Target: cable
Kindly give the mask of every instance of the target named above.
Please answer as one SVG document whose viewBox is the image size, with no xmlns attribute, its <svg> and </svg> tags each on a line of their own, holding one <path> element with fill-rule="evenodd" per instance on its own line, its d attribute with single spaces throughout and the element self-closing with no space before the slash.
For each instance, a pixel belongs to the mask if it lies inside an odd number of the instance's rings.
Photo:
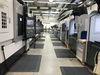
<svg viewBox="0 0 100 75">
<path fill-rule="evenodd" d="M 4 50 L 4 45 L 2 46 L 1 47 L 3 54 L 4 59 L 5 63 L 5 67 L 7 68 L 7 71 L 9 71 L 7 64 L 5 55 Z"/>
</svg>

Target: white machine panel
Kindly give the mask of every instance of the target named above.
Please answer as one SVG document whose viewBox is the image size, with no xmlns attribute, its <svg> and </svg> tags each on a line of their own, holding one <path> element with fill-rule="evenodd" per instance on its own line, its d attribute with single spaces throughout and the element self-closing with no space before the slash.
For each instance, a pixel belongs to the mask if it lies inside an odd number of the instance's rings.
<svg viewBox="0 0 100 75">
<path fill-rule="evenodd" d="M 100 41 L 100 23 L 99 25 L 100 21 L 100 14 L 97 14 L 93 16 L 89 19 L 91 19 L 90 26 L 90 32 L 89 41 L 93 41 L 92 42 L 96 41 Z"/>
<path fill-rule="evenodd" d="M 78 39 L 82 38 L 81 37 L 81 32 L 84 31 L 88 31 L 88 21 L 89 17 L 88 14 L 85 14 L 81 15 L 79 19 L 81 19 L 78 21 L 81 21 L 77 23 L 79 23 L 78 26 Z"/>
<path fill-rule="evenodd" d="M 0 3 L 0 34 L 9 32 L 9 20 L 8 16 L 9 12 L 8 14 L 9 10 L 8 7 Z"/>
<path fill-rule="evenodd" d="M 74 23 L 75 23 L 74 19 L 71 19 L 70 22 L 69 32 L 69 36 L 70 35 L 74 34 L 75 30 L 74 29 Z"/>
</svg>

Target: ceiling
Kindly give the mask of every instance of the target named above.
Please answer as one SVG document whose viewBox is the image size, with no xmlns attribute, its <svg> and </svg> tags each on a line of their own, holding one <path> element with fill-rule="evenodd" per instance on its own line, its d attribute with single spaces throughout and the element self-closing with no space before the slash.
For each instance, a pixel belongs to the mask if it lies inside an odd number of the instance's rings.
<svg viewBox="0 0 100 75">
<path fill-rule="evenodd" d="M 22 1 L 27 2 L 28 8 L 29 8 L 28 11 L 32 11 L 33 14 L 37 16 L 37 18 L 49 20 L 50 19 L 54 20 L 52 19 L 59 19 L 64 15 L 62 14 L 66 11 L 72 10 L 70 9 L 76 8 L 80 5 L 82 5 L 82 3 L 85 3 L 83 2 L 87 0 L 52 0 L 54 1 L 52 2 L 48 1 L 50 0 L 24 0 Z M 86 1 L 88 2 L 91 0 L 88 0 Z"/>
</svg>

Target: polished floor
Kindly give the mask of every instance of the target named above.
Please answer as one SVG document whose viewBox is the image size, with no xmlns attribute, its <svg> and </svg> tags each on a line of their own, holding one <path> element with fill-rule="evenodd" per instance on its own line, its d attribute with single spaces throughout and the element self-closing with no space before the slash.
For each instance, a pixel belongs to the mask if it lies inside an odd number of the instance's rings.
<svg viewBox="0 0 100 75">
<path fill-rule="evenodd" d="M 45 41 L 38 41 L 35 43 L 40 44 L 44 44 L 44 48 L 42 49 L 30 49 L 30 52 L 29 50 L 28 55 L 42 55 L 42 60 L 41 61 L 40 68 L 39 72 L 9 72 L 5 75 L 62 75 L 60 68 L 61 67 L 85 67 L 76 59 L 78 58 L 73 58 L 73 61 L 70 61 L 69 58 L 57 58 L 55 53 L 54 49 L 66 49 L 66 47 L 64 46 L 53 46 L 52 42 L 58 42 L 58 43 L 61 41 L 51 41 L 51 39 L 58 39 L 56 38 L 49 38 L 51 37 L 49 36 L 54 34 L 45 33 L 42 35 L 47 37 L 46 38 L 42 38 L 40 39 L 45 39 Z"/>
</svg>

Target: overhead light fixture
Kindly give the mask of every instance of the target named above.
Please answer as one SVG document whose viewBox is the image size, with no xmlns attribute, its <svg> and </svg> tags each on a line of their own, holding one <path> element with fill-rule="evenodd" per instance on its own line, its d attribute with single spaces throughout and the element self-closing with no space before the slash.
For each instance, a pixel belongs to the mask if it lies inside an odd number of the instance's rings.
<svg viewBox="0 0 100 75">
<path fill-rule="evenodd" d="M 50 2 L 42 1 L 37 1 L 37 3 L 48 3 Z"/>
<path fill-rule="evenodd" d="M 37 1 L 37 3 L 43 3 L 54 4 L 75 4 L 77 3 L 73 3 L 65 2 L 53 2 L 41 1 Z"/>
<path fill-rule="evenodd" d="M 40 9 L 48 9 L 48 7 L 40 7 Z"/>
<path fill-rule="evenodd" d="M 48 4 L 70 4 L 72 3 L 66 2 L 51 2 Z"/>
<path fill-rule="evenodd" d="M 33 1 L 28 1 L 24 0 L 24 2 L 35 2 Z"/>
<path fill-rule="evenodd" d="M 53 7 L 50 9 L 54 9 L 55 10 L 60 8 Z"/>
<path fill-rule="evenodd" d="M 68 8 L 58 8 L 52 7 L 51 9 L 57 10 L 55 9 L 64 10 L 68 10 Z"/>
<path fill-rule="evenodd" d="M 41 13 L 49 13 L 49 11 L 41 11 Z"/>
<path fill-rule="evenodd" d="M 60 13 L 58 12 L 49 12 L 52 13 Z"/>
<path fill-rule="evenodd" d="M 53 0 L 49 0 L 49 2 L 53 2 Z"/>
</svg>

